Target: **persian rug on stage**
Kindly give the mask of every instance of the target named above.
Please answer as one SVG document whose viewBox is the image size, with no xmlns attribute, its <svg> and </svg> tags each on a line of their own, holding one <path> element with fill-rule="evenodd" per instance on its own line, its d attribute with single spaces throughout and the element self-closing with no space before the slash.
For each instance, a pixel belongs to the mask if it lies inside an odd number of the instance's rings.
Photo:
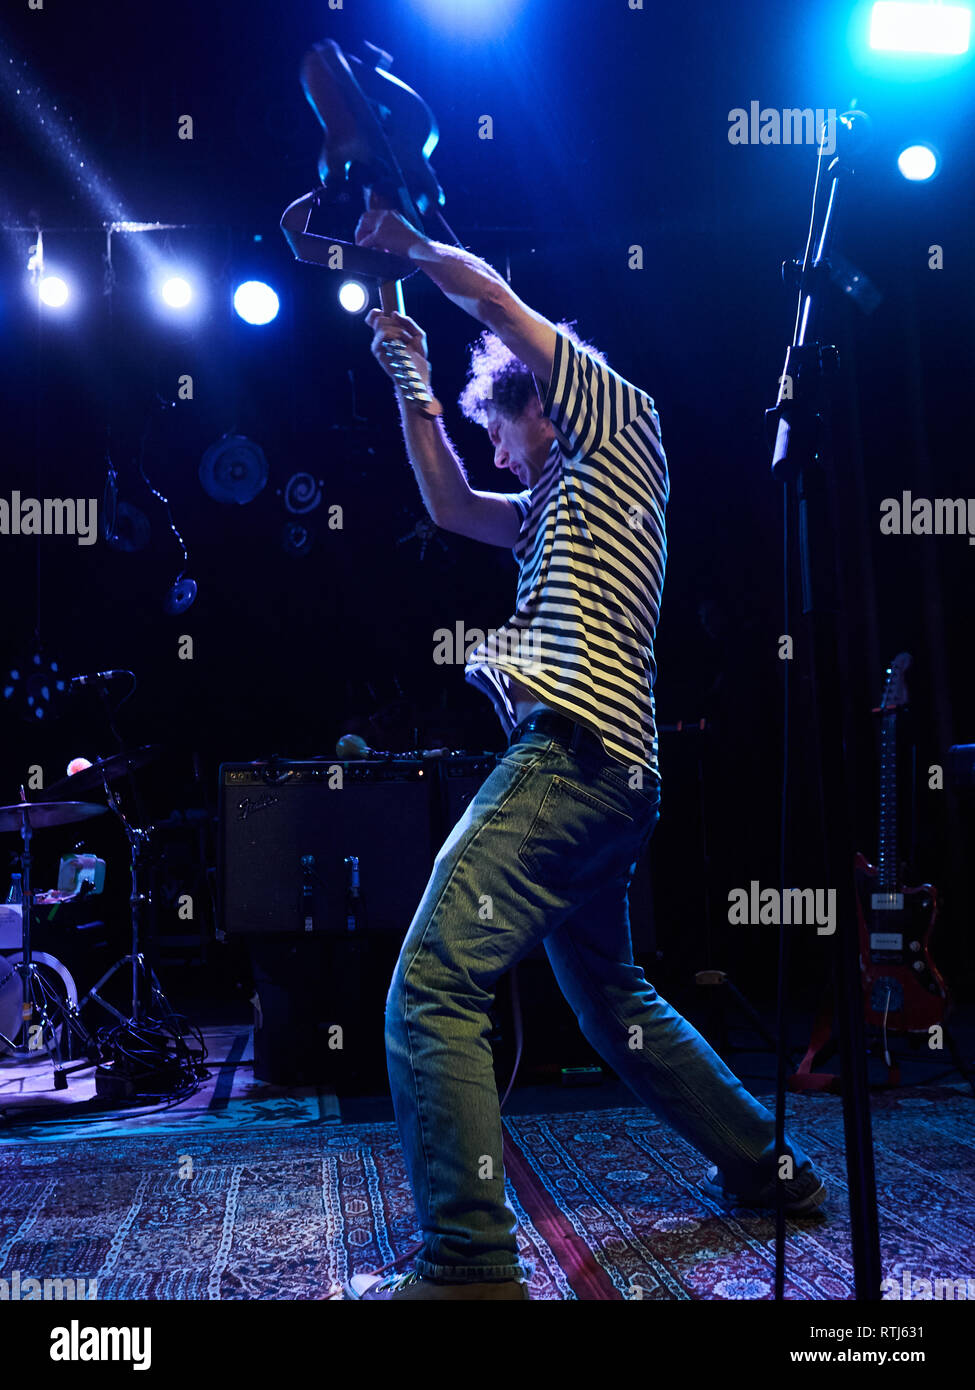
<svg viewBox="0 0 975 1390">
<path fill-rule="evenodd" d="M 417 1242 L 419 1233 L 396 1130 L 392 1124 L 343 1125 L 308 1119 L 246 1129 L 129 1135 L 0 1145 L 0 1280 L 96 1278 L 98 1299 L 309 1299 L 321 1297 L 352 1274 L 376 1269 Z M 698 1186 L 704 1165 L 698 1154 L 643 1107 L 506 1118 L 505 1161 L 522 1256 L 533 1268 L 532 1299 L 770 1299 L 773 1293 L 774 1219 L 771 1213 L 721 1210 Z M 939 1086 L 876 1096 L 873 1111 L 883 1269 L 899 1288 L 924 1289 L 918 1280 L 965 1279 L 975 1268 L 975 1148 L 972 1095 L 966 1090 Z M 841 1103 L 835 1096 L 788 1096 L 787 1125 L 831 1183 L 829 1215 L 789 1222 L 787 1297 L 798 1301 L 853 1298 Z"/>
</svg>

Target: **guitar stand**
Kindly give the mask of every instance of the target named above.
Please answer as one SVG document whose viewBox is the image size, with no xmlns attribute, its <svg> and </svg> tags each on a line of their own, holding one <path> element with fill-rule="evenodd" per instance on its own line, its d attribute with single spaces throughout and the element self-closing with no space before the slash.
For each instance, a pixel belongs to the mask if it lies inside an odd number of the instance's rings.
<svg viewBox="0 0 975 1390">
<path fill-rule="evenodd" d="M 903 1086 L 899 1060 L 894 1056 L 890 1042 L 885 1050 L 879 1030 L 875 1037 L 867 1037 L 867 1055 L 882 1057 L 887 1068 L 887 1080 L 876 1084 L 871 1089 L 893 1090 Z M 930 1084 L 957 1071 L 971 1088 L 975 1096 L 975 1067 L 965 1058 L 954 1035 L 945 1027 L 943 1035 L 954 1066 L 921 1084 Z M 790 1079 L 791 1089 L 830 1091 L 836 1094 L 842 1094 L 842 1080 L 839 1075 L 821 1072 L 799 1072 Z M 831 1039 L 809 1059 L 820 1065 L 827 1063 L 837 1053 L 838 1045 L 835 1040 Z M 928 1034 L 913 1035 L 897 1034 L 898 1039 L 906 1037 L 911 1040 L 912 1051 L 921 1052 L 920 1044 Z M 804 1082 L 821 1084 L 800 1084 Z"/>
<path fill-rule="evenodd" d="M 893 1053 L 893 1042 L 899 1039 L 906 1039 L 912 1051 L 935 1059 L 937 1054 L 931 1054 L 929 1049 L 920 1047 L 928 1038 L 927 1032 L 889 1035 L 885 1047 L 881 1030 L 874 1030 L 872 1035 L 868 1034 L 868 1042 L 884 1060 L 888 1075 L 884 1089 L 895 1089 L 902 1085 L 901 1072 L 897 1057 Z M 946 1026 L 942 1025 L 945 1042 L 954 1066 L 930 1079 L 928 1084 L 950 1074 L 956 1070 L 964 1079 L 975 1094 L 975 1070 L 967 1061 L 961 1051 L 956 1038 Z"/>
<path fill-rule="evenodd" d="M 958 1072 L 963 1076 L 975 1095 L 975 1066 L 967 1061 L 963 1055 L 956 1039 L 951 1031 L 945 1025 L 944 1036 L 954 1065 Z"/>
<path fill-rule="evenodd" d="M 832 1030 L 833 1008 L 831 999 L 827 995 L 820 1003 L 804 1058 L 788 1080 L 788 1088 L 795 1092 L 827 1092 L 840 1095 L 843 1091 L 842 1075 L 813 1070 L 814 1064 L 825 1065 L 836 1053 L 839 1047 Z M 889 1032 L 887 1046 L 883 1046 L 883 1031 L 873 1026 L 864 1035 L 865 1052 L 871 1056 L 878 1055 L 883 1058 L 888 1074 L 882 1089 L 895 1089 L 902 1085 L 900 1068 L 893 1056 L 892 1042 L 906 1037 L 916 1051 L 921 1040 L 929 1037 L 926 1031 L 917 1033 Z M 955 1036 L 944 1023 L 942 1029 L 945 1042 L 955 1068 L 975 1093 L 975 1066 L 966 1059 Z M 943 1075 L 951 1074 L 950 1067 Z"/>
</svg>

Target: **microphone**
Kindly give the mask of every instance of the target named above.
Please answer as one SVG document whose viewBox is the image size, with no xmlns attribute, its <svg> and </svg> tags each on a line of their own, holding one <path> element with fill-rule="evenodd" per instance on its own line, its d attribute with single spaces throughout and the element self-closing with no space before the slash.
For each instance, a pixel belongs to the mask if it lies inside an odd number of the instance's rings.
<svg viewBox="0 0 975 1390">
<path fill-rule="evenodd" d="M 69 690 L 76 690 L 92 684 L 107 684 L 124 677 L 133 678 L 133 672 L 126 670 L 110 670 L 79 675 L 72 677 L 69 681 Z"/>
<path fill-rule="evenodd" d="M 833 152 L 824 148 L 824 153 L 835 153 L 830 168 L 838 162 L 852 172 L 873 142 L 873 127 L 869 114 L 856 108 L 851 108 L 837 117 L 833 137 L 834 141 Z"/>
<path fill-rule="evenodd" d="M 860 155 L 873 141 L 873 127 L 869 114 L 857 108 L 851 108 L 839 116 L 837 122 L 837 143 L 845 145 L 853 156 Z"/>
</svg>

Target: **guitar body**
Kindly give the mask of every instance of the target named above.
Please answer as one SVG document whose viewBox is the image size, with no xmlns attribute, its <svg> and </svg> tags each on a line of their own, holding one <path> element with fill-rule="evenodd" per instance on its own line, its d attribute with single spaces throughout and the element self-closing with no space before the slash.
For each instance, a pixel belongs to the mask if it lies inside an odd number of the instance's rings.
<svg viewBox="0 0 975 1390">
<path fill-rule="evenodd" d="M 949 1001 L 947 986 L 931 956 L 928 944 L 938 913 L 937 894 L 931 884 L 910 888 L 899 886 L 895 892 L 878 892 L 878 871 L 859 853 L 855 861 L 861 976 L 864 994 L 864 1013 L 867 1024 L 896 1033 L 926 1033 L 932 1026 L 943 1024 Z"/>
<path fill-rule="evenodd" d="M 381 126 L 413 204 L 422 217 L 445 204 L 445 196 L 428 159 L 439 142 L 439 130 L 431 109 L 418 93 L 389 71 L 390 57 L 367 43 L 377 61 L 374 66 L 351 57 L 350 65 Z"/>
<path fill-rule="evenodd" d="M 946 984 L 931 957 L 928 942 L 938 913 L 937 895 L 930 883 L 907 889 L 900 881 L 900 856 L 898 850 L 898 721 L 909 704 L 905 678 L 912 661 L 909 653 L 900 653 L 888 667 L 880 704 L 874 712 L 880 721 L 879 829 L 876 867 L 858 853 L 855 864 L 861 978 L 866 1023 L 889 1033 L 923 1033 L 945 1021 L 949 998 Z"/>
<path fill-rule="evenodd" d="M 326 135 L 318 160 L 319 178 L 329 194 L 348 181 L 365 185 L 419 229 L 421 216 L 445 203 L 445 198 L 428 159 L 439 140 L 439 133 L 433 114 L 421 96 L 386 69 L 392 58 L 370 44 L 376 66 L 346 55 L 333 40 L 314 45 L 303 61 L 301 75 L 302 88 Z"/>
<path fill-rule="evenodd" d="M 912 662 L 908 653 L 899 654 L 888 669 L 880 704 L 873 712 L 880 722 L 880 745 L 878 843 L 876 864 L 870 863 L 862 853 L 855 855 L 854 867 L 864 1022 L 883 1035 L 883 1055 L 888 1068 L 888 1086 L 900 1085 L 900 1071 L 887 1040 L 890 1034 L 925 1038 L 932 1028 L 943 1026 L 951 1005 L 950 992 L 928 948 L 938 913 L 937 892 L 930 883 L 908 888 L 900 882 L 901 862 L 898 847 L 898 719 L 907 707 L 906 672 Z M 813 1071 L 814 1064 L 831 1037 L 831 1008 L 827 1005 L 818 1015 L 805 1056 L 788 1084 L 795 1091 L 840 1090 L 841 1082 L 834 1074 Z M 954 1057 L 958 1049 L 946 1033 Z"/>
<path fill-rule="evenodd" d="M 416 270 L 411 261 L 308 233 L 311 207 L 348 198 L 350 190 L 363 194 L 366 210 L 387 209 L 397 212 L 419 232 L 423 215 L 446 201 L 427 158 L 440 138 L 431 110 L 417 93 L 387 70 L 392 57 L 370 44 L 370 62 L 347 56 L 335 41 L 326 40 L 306 54 L 301 69 L 301 85 L 325 135 L 317 166 L 322 190 L 291 203 L 280 223 L 297 257 L 343 272 L 358 273 L 378 279 L 383 314 L 405 314 L 401 280 Z M 417 361 L 401 338 L 391 334 L 383 338 L 382 349 L 397 385 L 410 409 L 430 420 L 442 415 L 442 408 L 419 371 Z"/>
</svg>

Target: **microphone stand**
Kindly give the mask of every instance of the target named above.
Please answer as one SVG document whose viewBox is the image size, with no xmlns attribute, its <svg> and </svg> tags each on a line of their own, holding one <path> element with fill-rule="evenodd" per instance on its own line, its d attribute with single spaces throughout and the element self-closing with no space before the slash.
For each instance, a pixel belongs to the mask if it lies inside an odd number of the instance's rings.
<svg viewBox="0 0 975 1390">
<path fill-rule="evenodd" d="M 838 367 L 837 349 L 817 337 L 838 203 L 853 170 L 849 158 L 869 124 L 863 113 L 851 111 L 838 118 L 837 154 L 829 166 L 832 181 L 820 236 L 814 250 L 813 230 L 825 138 L 820 143 L 809 237 L 798 278 L 799 299 L 793 343 L 787 349 L 776 405 L 765 416 L 776 428 L 772 473 L 787 489 L 787 556 L 791 526 L 795 526 L 810 672 L 813 747 L 819 769 L 818 804 L 826 885 L 836 891 L 837 925 L 833 943 L 833 968 L 843 1079 L 842 1096 L 855 1288 L 857 1300 L 881 1300 L 881 1269 L 854 883 L 854 846 L 851 831 L 845 757 L 843 699 L 835 676 L 841 667 L 838 626 L 839 600 L 830 541 L 837 533 L 826 477 L 835 462 L 829 436 L 829 389 Z M 785 1243 L 777 1230 L 777 1247 Z M 778 1103 L 780 1134 L 782 1104 Z"/>
</svg>

